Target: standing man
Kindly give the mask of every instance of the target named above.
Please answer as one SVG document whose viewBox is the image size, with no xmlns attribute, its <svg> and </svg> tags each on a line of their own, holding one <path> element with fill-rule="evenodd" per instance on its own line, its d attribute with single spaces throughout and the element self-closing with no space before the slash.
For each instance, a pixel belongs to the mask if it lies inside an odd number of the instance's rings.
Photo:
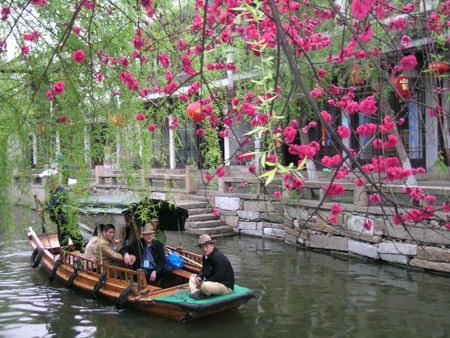
<svg viewBox="0 0 450 338">
<path fill-rule="evenodd" d="M 77 224 L 76 215 L 76 211 L 73 206 L 70 205 L 69 201 L 69 197 L 62 187 L 58 185 L 58 179 L 54 177 L 50 177 L 49 186 L 49 198 L 44 207 L 45 211 L 47 211 L 53 223 L 57 225 L 58 240 L 61 247 L 67 248 L 69 244 L 69 236 L 77 251 L 83 252 L 86 243 L 83 238 Z M 39 208 L 38 212 L 43 214 L 43 210 Z M 43 204 L 40 200 L 39 204 Z M 74 216 L 71 219 L 70 215 Z"/>
<path fill-rule="evenodd" d="M 214 246 L 216 240 L 212 240 L 210 236 L 206 234 L 202 234 L 199 239 L 199 243 L 195 246 L 200 247 L 203 254 L 202 259 L 202 271 L 197 275 L 193 274 L 190 278 L 189 285 L 191 292 L 190 297 L 194 299 L 202 299 L 212 295 L 223 295 L 231 293 L 234 288 L 234 271 L 227 257 Z"/>
<path fill-rule="evenodd" d="M 161 279 L 161 287 L 166 288 L 174 268 L 166 266 L 166 258 L 164 250 L 164 245 L 160 242 L 153 239 L 154 232 L 152 224 L 146 223 L 142 232 L 142 238 L 121 249 L 119 252 L 124 256 L 124 261 L 125 265 L 133 265 L 133 269 L 136 270 L 142 268 L 144 271 L 148 281 L 151 282 Z"/>
</svg>

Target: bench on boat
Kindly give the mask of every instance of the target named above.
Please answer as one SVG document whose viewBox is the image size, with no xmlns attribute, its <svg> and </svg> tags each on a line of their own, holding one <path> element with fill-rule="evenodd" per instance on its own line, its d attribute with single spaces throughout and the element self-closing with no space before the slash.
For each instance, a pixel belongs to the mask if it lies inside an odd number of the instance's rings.
<svg viewBox="0 0 450 338">
<path fill-rule="evenodd" d="M 140 291 L 149 285 L 157 287 L 161 283 L 159 281 L 152 283 L 148 283 L 143 269 L 134 270 L 102 264 L 97 261 L 85 258 L 76 253 L 70 252 L 65 252 L 63 255 L 63 262 L 72 266 L 77 266 L 77 260 L 82 263 L 80 265 L 84 271 L 95 276 L 99 276 L 101 272 L 106 273 L 106 278 L 108 279 L 112 278 L 118 280 L 128 283 L 130 281 L 135 281 L 137 286 L 137 291 Z M 173 270 L 173 275 L 182 279 L 182 281 L 187 282 L 192 274 L 192 272 L 180 269 L 178 270 Z"/>
</svg>

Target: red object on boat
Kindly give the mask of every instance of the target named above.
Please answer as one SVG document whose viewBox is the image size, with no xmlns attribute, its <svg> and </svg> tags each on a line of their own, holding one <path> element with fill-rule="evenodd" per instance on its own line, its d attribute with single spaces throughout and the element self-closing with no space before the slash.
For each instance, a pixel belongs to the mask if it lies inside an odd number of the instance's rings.
<svg viewBox="0 0 450 338">
<path fill-rule="evenodd" d="M 400 93 L 403 97 L 407 99 L 410 98 L 409 81 L 409 79 L 405 76 L 403 75 L 396 77 L 394 83 L 395 87 Z M 395 93 L 395 97 L 398 98 L 399 98 L 399 96 L 396 91 Z"/>
<path fill-rule="evenodd" d="M 447 73 L 450 69 L 450 65 L 440 61 L 436 62 L 434 62 L 429 65 L 428 69 L 441 75 L 442 74 Z"/>
<path fill-rule="evenodd" d="M 204 119 L 202 116 L 201 111 L 201 103 L 198 101 L 194 101 L 196 102 L 193 102 L 187 106 L 186 111 L 189 117 L 194 121 L 198 123 Z"/>
</svg>

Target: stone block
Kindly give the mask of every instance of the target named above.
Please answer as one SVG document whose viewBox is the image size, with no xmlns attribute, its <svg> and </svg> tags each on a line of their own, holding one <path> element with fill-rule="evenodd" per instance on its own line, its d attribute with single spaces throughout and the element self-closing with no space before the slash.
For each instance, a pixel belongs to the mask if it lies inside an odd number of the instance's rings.
<svg viewBox="0 0 450 338">
<path fill-rule="evenodd" d="M 417 251 L 417 255 L 416 258 L 419 259 L 428 261 L 441 262 L 450 263 L 450 249 L 444 249 L 432 247 L 427 246 L 429 247 L 418 247 Z"/>
<path fill-rule="evenodd" d="M 225 224 L 230 226 L 235 227 L 238 225 L 239 221 L 239 217 L 237 216 L 226 216 L 225 219 Z"/>
<path fill-rule="evenodd" d="M 381 254 L 406 255 L 411 256 L 416 256 L 417 254 L 417 245 L 412 244 L 400 243 L 395 243 L 389 242 L 387 243 L 380 243 L 378 248 L 378 252 Z"/>
<path fill-rule="evenodd" d="M 260 217 L 260 212 L 256 211 L 252 211 L 241 210 L 237 211 L 238 216 L 244 220 L 253 221 L 259 221 Z"/>
<path fill-rule="evenodd" d="M 354 205 L 358 206 L 367 207 L 369 204 L 369 198 L 368 200 L 369 195 L 364 186 L 361 187 L 355 186 L 354 195 Z"/>
<path fill-rule="evenodd" d="M 418 267 L 430 270 L 438 271 L 443 272 L 450 273 L 450 264 L 448 263 L 432 262 L 425 260 L 414 258 L 408 263 L 412 266 Z"/>
<path fill-rule="evenodd" d="M 425 243 L 429 243 L 443 245 L 450 245 L 450 240 L 449 231 L 446 229 L 427 228 L 424 232 L 423 242 Z"/>
<path fill-rule="evenodd" d="M 403 255 L 399 254 L 384 254 L 380 253 L 380 258 L 385 261 L 396 263 L 404 264 L 407 265 L 410 259 L 410 256 Z"/>
<path fill-rule="evenodd" d="M 284 222 L 284 220 L 283 215 L 276 211 L 272 211 L 274 212 L 261 212 L 260 215 L 260 219 L 262 220 L 266 220 L 272 222 L 280 223 Z"/>
<path fill-rule="evenodd" d="M 258 230 L 240 230 L 240 233 L 243 234 L 255 236 L 259 236 L 260 237 L 262 236 L 262 232 Z"/>
<path fill-rule="evenodd" d="M 346 221 L 346 225 L 348 229 L 356 232 L 366 234 L 373 235 L 374 227 L 372 226 L 370 230 L 365 229 L 363 226 L 364 222 L 371 220 L 369 218 L 353 215 L 349 215 L 345 217 Z"/>
<path fill-rule="evenodd" d="M 348 251 L 348 239 L 344 237 L 336 236 L 313 235 L 311 235 L 309 240 L 311 248 L 317 248 L 329 250 Z"/>
<path fill-rule="evenodd" d="M 246 200 L 245 202 L 244 200 L 244 205 L 243 210 L 248 211 L 255 211 L 259 212 L 264 211 L 272 211 L 275 209 L 274 208 L 270 203 L 263 201 L 252 201 Z"/>
<path fill-rule="evenodd" d="M 379 259 L 379 256 L 378 249 L 376 246 L 366 243 L 364 243 L 350 239 L 349 241 L 348 239 L 348 251 L 362 256 L 369 257 L 375 259 Z"/>
<path fill-rule="evenodd" d="M 285 237 L 285 233 L 284 229 L 280 229 L 269 227 L 264 227 L 263 232 L 264 235 L 269 236 L 280 238 L 284 238 Z"/>
<path fill-rule="evenodd" d="M 325 224 L 317 223 L 309 223 L 307 224 L 307 228 L 308 228 L 315 231 L 319 231 L 327 233 L 331 233 L 336 235 L 339 234 L 339 229 L 336 228 L 336 227 Z"/>
<path fill-rule="evenodd" d="M 216 208 L 226 210 L 239 210 L 240 202 L 240 198 L 232 197 L 224 197 L 216 196 L 215 199 L 215 204 Z"/>
<path fill-rule="evenodd" d="M 227 216 L 236 216 L 237 214 L 236 210 L 226 210 L 220 209 L 219 212 L 220 215 Z"/>
<path fill-rule="evenodd" d="M 257 228 L 257 222 L 239 222 L 239 226 L 238 224 L 239 229 L 244 230 L 256 230 Z"/>
</svg>

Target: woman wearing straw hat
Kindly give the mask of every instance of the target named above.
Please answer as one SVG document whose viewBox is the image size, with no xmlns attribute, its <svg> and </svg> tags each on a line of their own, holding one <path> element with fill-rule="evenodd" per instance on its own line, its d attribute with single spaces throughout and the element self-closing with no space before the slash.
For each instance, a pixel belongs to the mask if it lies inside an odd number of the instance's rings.
<svg viewBox="0 0 450 338">
<path fill-rule="evenodd" d="M 234 272 L 230 262 L 225 255 L 216 248 L 215 248 L 214 244 L 218 240 L 212 240 L 210 236 L 206 234 L 202 234 L 199 239 L 199 243 L 195 246 L 200 247 L 203 254 L 202 259 L 202 271 L 197 275 L 193 274 L 190 278 L 189 284 L 191 292 L 190 297 L 194 299 L 202 299 L 212 295 L 223 295 L 231 293 L 234 288 Z"/>
</svg>

